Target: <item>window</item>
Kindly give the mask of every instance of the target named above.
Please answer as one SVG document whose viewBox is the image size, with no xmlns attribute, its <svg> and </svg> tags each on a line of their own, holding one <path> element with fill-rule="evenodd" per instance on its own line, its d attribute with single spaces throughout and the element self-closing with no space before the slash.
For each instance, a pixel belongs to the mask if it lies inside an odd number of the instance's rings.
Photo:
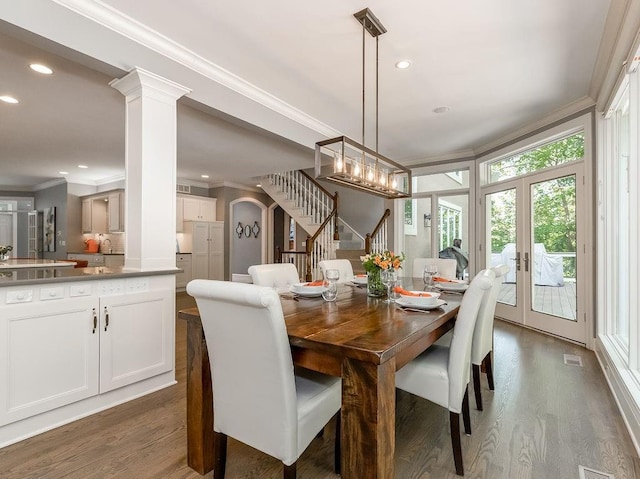
<svg viewBox="0 0 640 479">
<path fill-rule="evenodd" d="M 514 155 L 496 160 L 488 164 L 489 172 L 489 183 L 492 183 L 514 178 L 529 173 L 577 160 L 582 159 L 584 155 L 584 133 L 578 133 L 537 147 L 533 149 L 527 150 Z"/>
</svg>

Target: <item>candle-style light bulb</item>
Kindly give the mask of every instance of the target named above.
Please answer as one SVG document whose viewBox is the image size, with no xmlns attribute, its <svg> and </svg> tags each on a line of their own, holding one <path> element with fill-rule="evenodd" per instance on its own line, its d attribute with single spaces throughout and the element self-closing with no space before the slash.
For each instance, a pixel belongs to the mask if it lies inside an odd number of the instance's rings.
<svg viewBox="0 0 640 479">
<path fill-rule="evenodd" d="M 336 153 L 334 159 L 334 171 L 337 172 L 342 172 L 343 168 L 343 163 L 342 156 L 338 153 Z"/>
</svg>

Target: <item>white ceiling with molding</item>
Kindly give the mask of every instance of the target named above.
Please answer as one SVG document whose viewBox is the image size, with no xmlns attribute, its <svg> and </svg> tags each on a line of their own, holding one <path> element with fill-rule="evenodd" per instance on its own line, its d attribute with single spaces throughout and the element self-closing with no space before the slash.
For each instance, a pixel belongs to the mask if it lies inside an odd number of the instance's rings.
<svg viewBox="0 0 640 479">
<path fill-rule="evenodd" d="M 467 157 L 483 151 L 499 140 L 549 117 L 577 111 L 595 103 L 619 21 L 612 12 L 619 12 L 621 0 L 504 0 L 444 2 L 425 0 L 381 1 L 329 0 L 318 2 L 279 0 L 271 2 L 132 0 L 25 0 L 0 2 L 0 95 L 13 95 L 21 101 L 15 105 L 0 103 L 1 188 L 29 189 L 60 177 L 59 171 L 69 171 L 68 181 L 98 185 L 124 174 L 124 98 L 107 84 L 137 65 L 193 90 L 178 106 L 178 178 L 211 185 L 226 181 L 253 184 L 252 178 L 272 171 L 312 167 L 314 142 L 341 134 L 362 140 L 362 27 L 352 14 L 368 6 L 388 30 L 379 40 L 379 152 L 406 166 L 440 158 Z M 367 35 L 366 144 L 374 148 L 375 41 Z M 35 61 L 47 63 L 55 72 L 46 78 L 31 71 L 28 64 Z M 410 59 L 410 69 L 395 69 L 396 61 Z M 434 113 L 437 107 L 449 107 L 447 113 Z M 77 164 L 90 166 L 80 172 Z"/>
</svg>

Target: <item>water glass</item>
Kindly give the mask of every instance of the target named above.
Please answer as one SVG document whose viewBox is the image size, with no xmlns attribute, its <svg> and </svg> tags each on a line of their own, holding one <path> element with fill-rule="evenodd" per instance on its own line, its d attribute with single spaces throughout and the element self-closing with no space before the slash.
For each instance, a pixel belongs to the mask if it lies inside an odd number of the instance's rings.
<svg viewBox="0 0 640 479">
<path fill-rule="evenodd" d="M 425 289 L 430 289 L 434 287 L 434 283 L 433 278 L 437 275 L 438 271 L 437 266 L 433 265 L 427 265 L 424 270 L 423 275 L 423 280 L 425 284 Z"/>
<path fill-rule="evenodd" d="M 335 301 L 337 298 L 337 282 L 340 278 L 340 274 L 339 270 L 335 269 L 329 269 L 325 271 L 324 277 L 325 283 L 325 288 L 323 292 L 322 291 L 322 296 L 325 301 Z"/>
<path fill-rule="evenodd" d="M 387 299 L 383 302 L 391 303 L 396 300 L 392 298 L 391 289 L 396 286 L 397 278 L 398 280 L 396 271 L 392 269 L 382 271 L 381 276 L 382 283 L 387 287 Z"/>
</svg>

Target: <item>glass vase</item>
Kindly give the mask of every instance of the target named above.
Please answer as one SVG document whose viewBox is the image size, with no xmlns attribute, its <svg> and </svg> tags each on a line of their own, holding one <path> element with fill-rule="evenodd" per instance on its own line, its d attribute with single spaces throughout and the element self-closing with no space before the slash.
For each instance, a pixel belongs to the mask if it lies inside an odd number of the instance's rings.
<svg viewBox="0 0 640 479">
<path fill-rule="evenodd" d="M 386 294 L 386 288 L 382 282 L 381 275 L 381 269 L 377 268 L 373 270 L 368 272 L 367 277 L 367 288 L 368 296 L 373 297 L 384 297 Z"/>
</svg>

